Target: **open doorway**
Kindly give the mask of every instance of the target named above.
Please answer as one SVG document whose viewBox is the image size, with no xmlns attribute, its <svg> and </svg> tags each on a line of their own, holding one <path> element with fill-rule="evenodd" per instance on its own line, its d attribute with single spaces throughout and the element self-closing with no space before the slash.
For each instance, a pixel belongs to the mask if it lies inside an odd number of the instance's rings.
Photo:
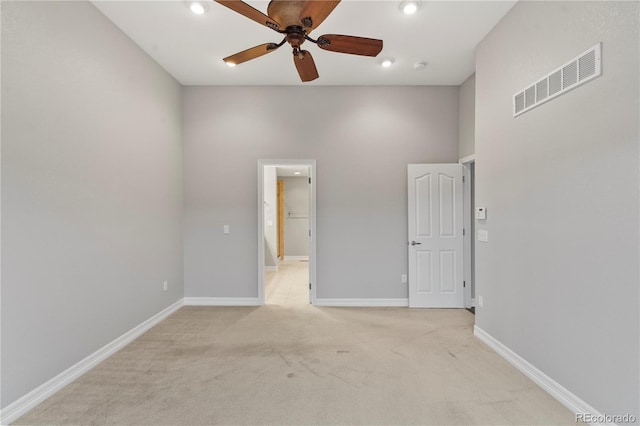
<svg viewBox="0 0 640 426">
<path fill-rule="evenodd" d="M 464 264 L 465 298 L 465 308 L 475 314 L 475 235 L 476 231 L 475 220 L 475 156 L 469 156 L 459 161 L 464 167 L 465 184 L 463 188 L 464 208 L 464 226 L 466 230 L 464 240 Z"/>
<path fill-rule="evenodd" d="M 316 223 L 315 160 L 258 160 L 258 167 L 258 291 L 260 304 L 305 303 L 315 303 L 316 291 L 315 279 L 316 263 L 315 231 Z"/>
</svg>

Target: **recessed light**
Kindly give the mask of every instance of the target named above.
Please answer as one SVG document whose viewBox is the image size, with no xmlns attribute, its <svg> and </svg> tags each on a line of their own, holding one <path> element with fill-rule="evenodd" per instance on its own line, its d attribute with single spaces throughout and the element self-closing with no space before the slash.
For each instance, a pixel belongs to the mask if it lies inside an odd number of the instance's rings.
<svg viewBox="0 0 640 426">
<path fill-rule="evenodd" d="M 205 13 L 206 9 L 205 5 L 202 2 L 198 1 L 193 1 L 189 3 L 189 7 L 192 12 L 196 14 L 201 15 Z"/>
<path fill-rule="evenodd" d="M 231 62 L 225 62 L 227 66 L 232 67 L 234 67 L 238 64 Z"/>
<path fill-rule="evenodd" d="M 418 1 L 402 1 L 400 4 L 400 9 L 403 13 L 408 14 L 414 14 L 420 7 L 420 2 Z"/>
<path fill-rule="evenodd" d="M 299 175 L 302 173 L 299 171 L 294 171 L 294 175 Z"/>
<path fill-rule="evenodd" d="M 395 59 L 391 57 L 384 57 L 386 58 L 381 58 L 378 62 L 381 66 L 387 68 L 391 66 L 395 61 Z"/>
</svg>

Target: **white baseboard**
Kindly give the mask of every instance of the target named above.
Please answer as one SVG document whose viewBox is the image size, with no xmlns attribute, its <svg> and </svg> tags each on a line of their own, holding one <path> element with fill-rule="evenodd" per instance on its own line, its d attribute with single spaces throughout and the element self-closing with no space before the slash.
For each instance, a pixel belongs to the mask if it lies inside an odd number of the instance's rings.
<svg viewBox="0 0 640 426">
<path fill-rule="evenodd" d="M 309 260 L 309 256 L 289 256 L 285 255 L 284 258 L 285 262 L 287 260 L 300 260 L 302 261 L 307 260 L 307 261 Z"/>
<path fill-rule="evenodd" d="M 278 271 L 278 267 L 277 265 L 275 266 L 265 266 L 264 269 L 266 271 Z"/>
<path fill-rule="evenodd" d="M 261 304 L 258 298 L 236 298 L 214 297 L 184 297 L 184 305 L 189 306 L 260 306 Z"/>
<path fill-rule="evenodd" d="M 404 298 L 390 299 L 357 299 L 353 298 L 339 299 L 327 299 L 317 298 L 314 304 L 315 306 L 336 307 L 408 307 L 408 299 Z"/>
<path fill-rule="evenodd" d="M 42 402 L 119 350 L 183 306 L 183 298 L 176 302 L 114 340 L 69 368 L 7 406 L 0 413 L 0 425 L 10 424 Z"/>
<path fill-rule="evenodd" d="M 474 335 L 526 376 L 575 414 L 590 414 L 594 417 L 601 417 L 603 415 L 577 396 L 568 390 L 499 341 L 477 326 L 474 326 Z"/>
</svg>

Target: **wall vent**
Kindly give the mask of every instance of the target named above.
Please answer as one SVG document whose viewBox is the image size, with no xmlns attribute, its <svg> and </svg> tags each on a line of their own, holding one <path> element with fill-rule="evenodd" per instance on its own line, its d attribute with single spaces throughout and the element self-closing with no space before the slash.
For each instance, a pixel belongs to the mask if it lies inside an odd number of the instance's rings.
<svg viewBox="0 0 640 426">
<path fill-rule="evenodd" d="M 514 117 L 519 115 L 576 87 L 601 75 L 602 64 L 601 63 L 601 43 L 599 43 L 588 50 L 545 76 L 535 83 L 516 93 L 513 97 L 513 111 Z"/>
</svg>

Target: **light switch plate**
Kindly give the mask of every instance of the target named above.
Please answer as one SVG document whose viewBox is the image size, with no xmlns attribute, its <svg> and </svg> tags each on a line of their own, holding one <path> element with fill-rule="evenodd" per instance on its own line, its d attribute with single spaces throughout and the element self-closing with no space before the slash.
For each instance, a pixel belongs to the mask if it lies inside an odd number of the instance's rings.
<svg viewBox="0 0 640 426">
<path fill-rule="evenodd" d="M 484 242 L 488 242 L 488 231 L 486 230 L 478 230 L 478 241 Z"/>
</svg>

